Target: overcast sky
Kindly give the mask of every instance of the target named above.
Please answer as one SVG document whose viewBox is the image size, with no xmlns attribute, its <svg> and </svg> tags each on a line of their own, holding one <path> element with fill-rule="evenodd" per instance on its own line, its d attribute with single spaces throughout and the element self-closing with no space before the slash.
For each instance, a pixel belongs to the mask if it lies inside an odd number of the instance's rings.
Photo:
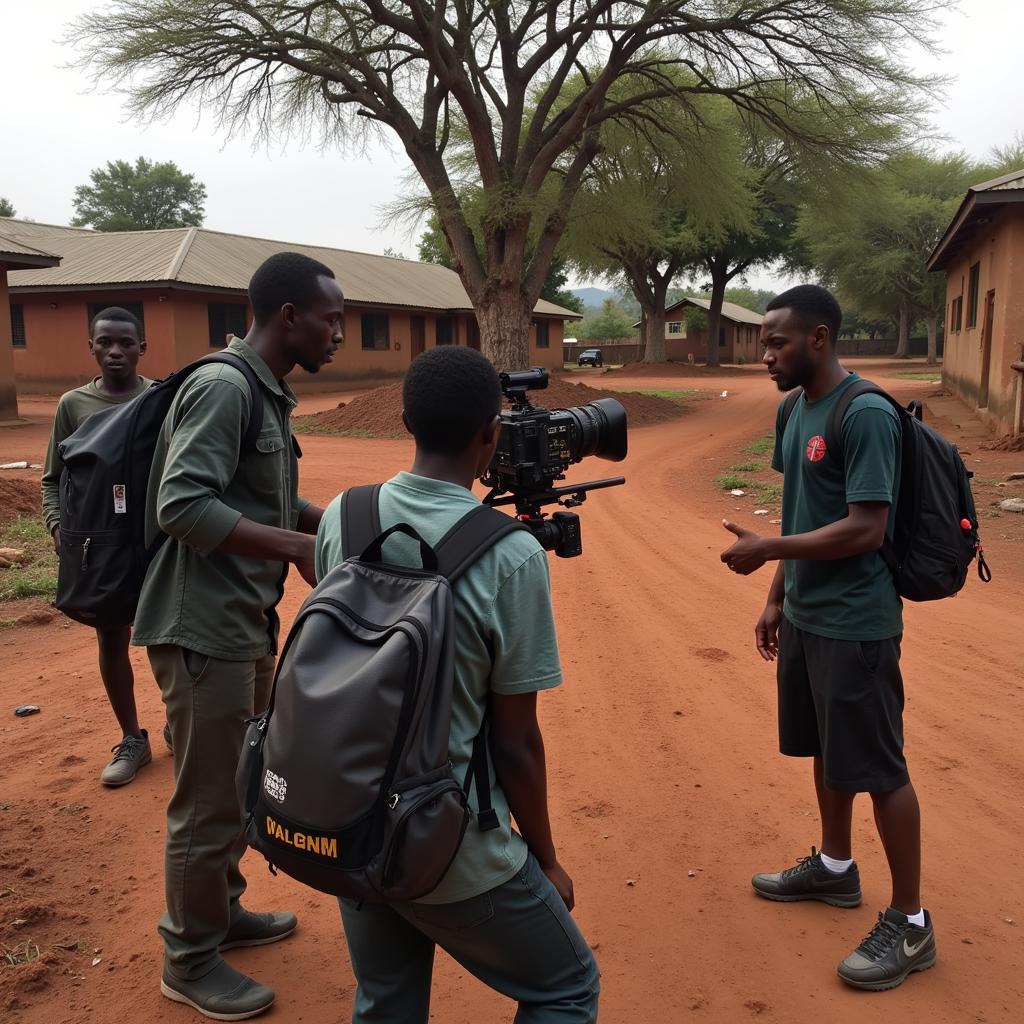
<svg viewBox="0 0 1024 1024">
<path fill-rule="evenodd" d="M 60 225 L 70 221 L 74 186 L 87 182 L 89 170 L 117 158 L 171 160 L 203 181 L 208 191 L 205 226 L 216 230 L 370 252 L 382 252 L 388 246 L 415 258 L 416 243 L 402 228 L 381 226 L 380 208 L 402 191 L 407 165 L 403 151 L 379 147 L 360 157 L 319 150 L 314 144 L 287 143 L 279 147 L 255 149 L 247 139 L 224 140 L 213 119 L 182 111 L 172 121 L 144 128 L 127 120 L 117 94 L 92 90 L 84 73 L 63 67 L 75 56 L 59 43 L 67 23 L 78 14 L 100 6 L 92 0 L 42 0 L 18 5 L 4 1 L 0 13 L 0 38 L 4 42 L 0 71 L 0 195 L 9 198 L 21 216 Z M 948 136 L 947 148 L 961 148 L 979 158 L 994 144 L 1005 144 L 1024 126 L 1024 75 L 1020 74 L 1024 5 L 1017 0 L 964 0 L 961 11 L 945 14 L 940 42 L 947 53 L 936 58 L 914 53 L 913 62 L 920 70 L 955 75 L 944 102 L 934 110 L 936 136 Z M 771 287 L 775 279 L 761 273 L 749 283 Z"/>
</svg>

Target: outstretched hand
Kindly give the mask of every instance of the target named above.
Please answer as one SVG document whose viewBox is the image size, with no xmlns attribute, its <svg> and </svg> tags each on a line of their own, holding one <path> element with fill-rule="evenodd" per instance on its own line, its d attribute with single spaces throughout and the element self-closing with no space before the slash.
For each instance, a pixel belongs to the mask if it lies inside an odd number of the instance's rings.
<svg viewBox="0 0 1024 1024">
<path fill-rule="evenodd" d="M 723 519 L 722 524 L 724 528 L 738 538 L 729 548 L 722 552 L 721 559 L 732 571 L 742 575 L 749 575 L 762 567 L 767 560 L 764 553 L 764 539 L 754 532 Z"/>
</svg>

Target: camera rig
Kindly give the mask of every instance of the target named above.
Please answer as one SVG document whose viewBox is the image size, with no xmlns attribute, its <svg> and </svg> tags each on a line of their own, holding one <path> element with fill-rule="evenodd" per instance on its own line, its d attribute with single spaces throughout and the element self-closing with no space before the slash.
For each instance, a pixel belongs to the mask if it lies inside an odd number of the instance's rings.
<svg viewBox="0 0 1024 1024">
<path fill-rule="evenodd" d="M 625 484 L 625 478 L 621 476 L 556 487 L 556 481 L 563 480 L 568 467 L 589 455 L 620 462 L 627 454 L 626 411 L 616 399 L 604 398 L 584 406 L 552 410 L 536 407 L 529 400 L 528 391 L 547 388 L 548 374 L 545 368 L 533 368 L 500 374 L 501 387 L 512 408 L 501 413 L 501 433 L 496 453 L 481 482 L 490 489 L 483 502 L 493 506 L 514 505 L 516 517 L 530 528 L 545 550 L 552 550 L 560 557 L 576 557 L 583 551 L 579 516 L 575 512 L 557 511 L 549 515 L 543 508 L 556 504 L 568 509 L 582 505 L 591 491 Z"/>
</svg>

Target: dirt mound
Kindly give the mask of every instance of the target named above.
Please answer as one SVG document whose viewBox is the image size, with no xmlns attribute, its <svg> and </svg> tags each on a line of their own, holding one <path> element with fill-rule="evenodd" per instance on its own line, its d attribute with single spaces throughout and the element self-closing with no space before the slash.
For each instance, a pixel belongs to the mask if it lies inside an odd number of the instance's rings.
<svg viewBox="0 0 1024 1024">
<path fill-rule="evenodd" d="M 333 409 L 295 418 L 295 428 L 301 432 L 338 434 L 378 438 L 401 438 L 407 436 L 402 421 L 402 385 L 398 383 L 377 388 Z M 533 402 L 546 408 L 560 408 L 585 404 L 600 398 L 611 397 L 621 402 L 626 409 L 629 426 L 634 427 L 657 423 L 679 416 L 684 409 L 679 403 L 656 396 L 600 389 L 556 378 L 549 381 L 547 390 L 532 393 Z"/>
<path fill-rule="evenodd" d="M 1024 433 L 1015 435 L 1007 435 L 1001 438 L 989 441 L 982 442 L 979 446 L 980 449 L 993 451 L 1014 452 L 1024 452 Z"/>
<path fill-rule="evenodd" d="M 718 377 L 749 372 L 738 366 L 724 365 L 711 367 L 701 364 L 669 360 L 663 363 L 652 363 L 637 361 L 624 364 L 620 367 L 606 371 L 609 374 L 634 377 L 664 377 L 671 376 L 700 377 L 711 376 Z"/>
<path fill-rule="evenodd" d="M 41 507 L 41 493 L 38 479 L 15 478 L 0 476 L 0 527 L 5 526 L 19 516 L 39 516 Z"/>
</svg>

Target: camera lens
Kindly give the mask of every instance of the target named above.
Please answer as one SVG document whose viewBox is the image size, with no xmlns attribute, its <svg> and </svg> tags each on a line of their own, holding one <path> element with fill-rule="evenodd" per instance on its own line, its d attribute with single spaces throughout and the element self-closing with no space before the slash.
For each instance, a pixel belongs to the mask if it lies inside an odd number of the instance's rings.
<svg viewBox="0 0 1024 1024">
<path fill-rule="evenodd" d="M 627 456 L 627 423 L 626 410 L 616 399 L 602 398 L 586 405 L 557 411 L 553 415 L 565 415 L 569 417 L 570 449 L 573 462 L 591 455 L 611 461 L 622 461 Z"/>
</svg>

